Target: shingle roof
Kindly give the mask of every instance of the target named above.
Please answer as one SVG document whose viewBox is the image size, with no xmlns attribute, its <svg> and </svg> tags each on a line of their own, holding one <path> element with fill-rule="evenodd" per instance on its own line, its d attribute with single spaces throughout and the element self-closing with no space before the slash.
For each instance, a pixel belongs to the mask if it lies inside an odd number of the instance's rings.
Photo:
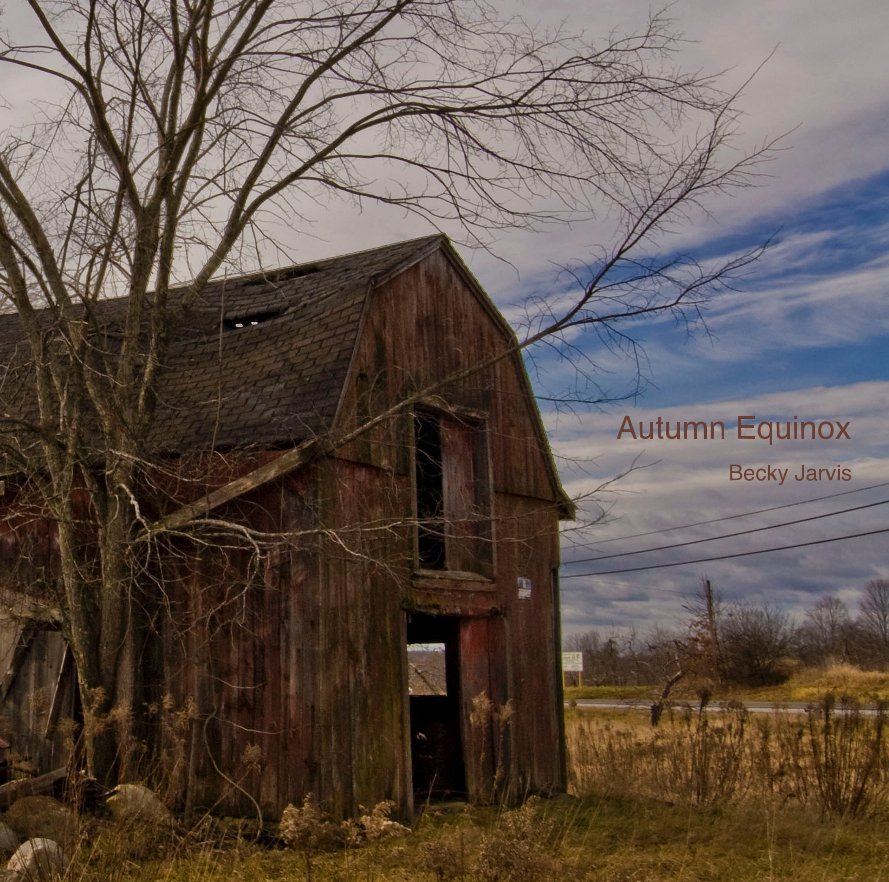
<svg viewBox="0 0 889 882">
<path fill-rule="evenodd" d="M 283 446 L 323 433 L 333 422 L 356 341 L 367 295 L 375 281 L 410 263 L 443 242 L 443 237 L 433 236 L 285 269 L 211 282 L 171 331 L 169 350 L 159 377 L 157 414 L 148 448 L 157 452 L 183 452 L 214 447 L 223 449 L 248 445 Z M 17 315 L 0 316 L 0 365 L 22 364 L 21 332 Z M 30 408 L 10 383 L 8 392 L 0 383 L 0 410 L 17 415 Z M 123 300 L 103 301 L 103 321 L 112 321 L 121 311 Z M 256 326 L 248 323 L 258 316 L 262 321 Z"/>
</svg>

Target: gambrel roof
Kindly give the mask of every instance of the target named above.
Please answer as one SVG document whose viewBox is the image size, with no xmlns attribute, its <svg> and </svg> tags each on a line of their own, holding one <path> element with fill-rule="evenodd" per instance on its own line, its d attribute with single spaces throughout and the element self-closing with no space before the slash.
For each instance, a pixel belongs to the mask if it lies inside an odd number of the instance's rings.
<svg viewBox="0 0 889 882">
<path fill-rule="evenodd" d="M 159 375 L 157 412 L 149 450 L 172 454 L 213 448 L 226 449 L 243 446 L 284 447 L 323 433 L 332 424 L 354 349 L 367 296 L 375 281 L 403 265 L 407 265 L 443 242 L 442 236 L 433 236 L 289 268 L 211 281 L 192 305 L 178 313 L 175 308 L 178 291 L 171 292 L 169 313 L 177 318 L 170 330 L 169 348 Z M 0 397 L 0 419 L 37 423 L 36 404 L 30 381 L 29 354 L 18 315 L 13 313 L 0 315 Z M 109 334 L 105 345 L 112 348 L 126 309 L 126 298 L 102 300 L 95 308 L 97 324 Z"/>
<path fill-rule="evenodd" d="M 217 281 L 207 286 L 199 302 L 187 311 L 181 328 L 176 329 L 159 386 L 156 444 L 178 452 L 213 447 L 222 449 L 242 446 L 285 447 L 324 433 L 331 427 L 346 379 L 368 294 L 377 280 L 412 262 L 442 242 L 441 236 L 434 236 L 271 272 Z"/>
<path fill-rule="evenodd" d="M 157 410 L 147 449 L 155 454 L 174 455 L 211 449 L 224 450 L 238 448 L 285 449 L 322 435 L 333 427 L 359 337 L 369 295 L 376 286 L 441 248 L 509 341 L 515 341 L 512 332 L 443 235 L 435 235 L 292 267 L 211 281 L 187 309 L 169 311 L 176 317 L 157 385 Z M 0 315 L 0 371 L 6 368 L 6 379 L 0 377 L 0 433 L 8 420 L 36 423 L 36 406 L 29 378 L 28 358 L 17 314 Z M 102 300 L 96 307 L 98 325 L 107 333 L 106 347 L 111 352 L 126 309 L 126 298 Z M 526 387 L 542 448 L 549 459 L 548 447 L 518 353 L 512 355 Z M 567 504 L 550 458 L 551 476 L 555 495 Z M 169 304 L 174 307 L 182 292 L 172 291 Z"/>
</svg>

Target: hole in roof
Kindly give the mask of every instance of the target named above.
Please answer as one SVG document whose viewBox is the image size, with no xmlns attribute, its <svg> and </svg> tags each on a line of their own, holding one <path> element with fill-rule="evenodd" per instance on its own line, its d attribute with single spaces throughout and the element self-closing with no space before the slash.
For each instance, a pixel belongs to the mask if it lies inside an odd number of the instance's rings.
<svg viewBox="0 0 889 882">
<path fill-rule="evenodd" d="M 223 327 L 227 330 L 234 330 L 263 324 L 283 314 L 284 310 L 265 311 L 229 316 L 223 318 Z"/>
</svg>

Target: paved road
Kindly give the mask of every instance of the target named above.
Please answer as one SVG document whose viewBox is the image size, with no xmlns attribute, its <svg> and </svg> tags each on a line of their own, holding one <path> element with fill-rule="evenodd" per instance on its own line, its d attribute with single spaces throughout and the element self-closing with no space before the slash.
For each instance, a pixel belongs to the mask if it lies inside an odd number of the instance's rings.
<svg viewBox="0 0 889 882">
<path fill-rule="evenodd" d="M 631 709 L 650 710 L 651 702 L 635 700 L 593 699 L 576 699 L 575 706 L 581 709 Z M 752 713 L 804 713 L 810 702 L 789 702 L 779 703 L 750 701 L 752 702 L 743 702 L 745 708 Z M 866 715 L 873 715 L 877 712 L 875 707 L 870 705 L 861 707 L 861 712 Z M 689 706 L 696 710 L 696 705 L 689 702 L 673 702 L 672 707 L 677 708 L 683 708 Z M 723 706 L 719 703 L 714 703 L 707 706 L 706 710 L 710 712 L 719 712 Z M 839 704 L 836 711 L 841 711 Z"/>
</svg>

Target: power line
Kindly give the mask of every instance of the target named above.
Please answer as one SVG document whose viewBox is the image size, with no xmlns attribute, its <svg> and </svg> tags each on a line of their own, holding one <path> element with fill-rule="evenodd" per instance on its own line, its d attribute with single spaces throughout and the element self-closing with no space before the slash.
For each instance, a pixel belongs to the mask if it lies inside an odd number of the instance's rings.
<svg viewBox="0 0 889 882">
<path fill-rule="evenodd" d="M 589 562 L 593 562 L 647 553 L 655 551 L 668 550 L 729 538 L 746 535 L 817 520 L 888 504 L 889 500 L 885 500 L 863 505 L 779 523 L 716 536 L 636 550 L 599 556 L 591 558 L 578 559 L 566 562 L 567 565 Z"/>
<path fill-rule="evenodd" d="M 780 551 L 807 547 L 885 533 L 889 532 L 889 528 L 875 530 L 825 539 L 768 548 L 751 551 L 733 553 L 691 560 L 657 564 L 614 570 L 588 573 L 560 575 L 561 580 L 594 576 L 599 576 L 619 574 L 711 562 L 738 558 Z"/>
<path fill-rule="evenodd" d="M 579 543 L 574 546 L 588 548 L 596 545 L 652 535 L 716 523 L 789 508 L 858 493 L 889 486 L 889 481 L 872 485 L 783 504 L 698 522 L 653 530 L 585 543 Z"/>
</svg>

